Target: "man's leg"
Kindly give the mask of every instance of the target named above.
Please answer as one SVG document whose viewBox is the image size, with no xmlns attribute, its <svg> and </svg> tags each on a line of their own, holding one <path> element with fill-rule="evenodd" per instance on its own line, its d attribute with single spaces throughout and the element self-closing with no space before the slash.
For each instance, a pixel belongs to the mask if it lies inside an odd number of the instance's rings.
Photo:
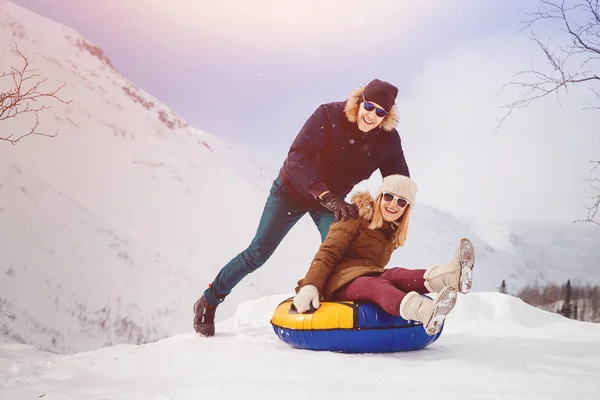
<svg viewBox="0 0 600 400">
<path fill-rule="evenodd" d="M 325 209 L 319 208 L 310 210 L 310 215 L 318 229 L 320 233 L 322 242 L 324 241 L 329 231 L 330 227 L 334 220 L 335 216 L 333 213 Z"/>
<path fill-rule="evenodd" d="M 264 264 L 270 257 L 288 232 L 306 212 L 307 210 L 297 203 L 278 177 L 274 182 L 267 200 L 254 238 L 249 246 L 222 268 L 210 286 L 204 293 L 204 297 L 209 304 L 218 305 L 244 277 L 253 272 Z"/>
</svg>

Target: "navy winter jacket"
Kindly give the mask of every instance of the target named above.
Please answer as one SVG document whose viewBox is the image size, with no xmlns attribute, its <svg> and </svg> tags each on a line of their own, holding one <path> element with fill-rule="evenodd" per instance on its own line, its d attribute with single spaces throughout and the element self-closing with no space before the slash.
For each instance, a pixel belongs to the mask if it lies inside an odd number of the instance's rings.
<svg viewBox="0 0 600 400">
<path fill-rule="evenodd" d="M 359 130 L 356 122 L 350 122 L 344 110 L 346 101 L 323 104 L 308 119 L 295 139 L 280 170 L 281 179 L 288 188 L 298 199 L 314 204 L 318 195 L 327 190 L 343 198 L 360 182 L 369 178 L 375 170 L 379 169 L 383 177 L 394 174 L 410 175 L 402 147 L 400 136 L 395 128 L 385 132 L 381 125 L 372 131 L 365 133 Z"/>
</svg>

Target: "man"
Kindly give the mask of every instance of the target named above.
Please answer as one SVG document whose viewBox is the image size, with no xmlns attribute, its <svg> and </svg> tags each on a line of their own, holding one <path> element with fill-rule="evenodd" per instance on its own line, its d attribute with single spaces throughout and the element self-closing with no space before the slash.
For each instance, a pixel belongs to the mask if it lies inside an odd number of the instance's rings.
<svg viewBox="0 0 600 400">
<path fill-rule="evenodd" d="M 395 174 L 410 176 L 399 135 L 395 128 L 398 119 L 395 104 L 398 89 L 387 82 L 376 79 L 368 84 L 355 90 L 345 101 L 322 104 L 306 122 L 292 144 L 287 157 L 270 191 L 254 238 L 249 246 L 224 266 L 202 296 L 194 305 L 194 330 L 204 336 L 213 336 L 215 332 L 214 321 L 216 308 L 243 278 L 260 267 L 268 260 L 290 229 L 308 212 L 318 229 L 323 242 L 332 222 L 342 219 L 355 218 L 359 215 L 357 208 L 343 200 L 355 185 L 369 178 L 375 170 L 379 169 L 383 177 Z"/>
</svg>

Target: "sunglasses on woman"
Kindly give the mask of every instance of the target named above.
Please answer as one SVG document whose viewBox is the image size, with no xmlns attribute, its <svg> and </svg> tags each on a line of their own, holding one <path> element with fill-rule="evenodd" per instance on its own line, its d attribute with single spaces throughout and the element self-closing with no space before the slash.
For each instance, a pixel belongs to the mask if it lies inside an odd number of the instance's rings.
<svg viewBox="0 0 600 400">
<path fill-rule="evenodd" d="M 384 201 L 389 203 L 390 202 L 395 201 L 399 208 L 405 208 L 409 203 L 407 200 L 401 197 L 398 197 L 388 192 L 383 192 L 383 199 Z"/>
<path fill-rule="evenodd" d="M 374 104 L 368 101 L 364 98 L 364 95 L 362 95 L 363 101 L 363 106 L 365 110 L 370 112 L 371 111 L 375 110 L 376 115 L 379 117 L 385 117 L 388 113 L 388 112 L 381 108 L 376 107 Z"/>
</svg>

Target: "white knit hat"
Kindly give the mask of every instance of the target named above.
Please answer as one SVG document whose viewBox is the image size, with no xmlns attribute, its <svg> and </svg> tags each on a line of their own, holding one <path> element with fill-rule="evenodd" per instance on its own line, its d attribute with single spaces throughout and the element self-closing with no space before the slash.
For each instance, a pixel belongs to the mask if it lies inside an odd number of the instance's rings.
<svg viewBox="0 0 600 400">
<path fill-rule="evenodd" d="M 415 182 L 408 177 L 401 175 L 398 174 L 394 175 L 386 176 L 383 180 L 379 188 L 377 194 L 378 198 L 382 192 L 389 192 L 397 196 L 399 196 L 407 200 L 410 204 L 414 204 L 415 199 L 417 190 L 417 186 Z"/>
</svg>

